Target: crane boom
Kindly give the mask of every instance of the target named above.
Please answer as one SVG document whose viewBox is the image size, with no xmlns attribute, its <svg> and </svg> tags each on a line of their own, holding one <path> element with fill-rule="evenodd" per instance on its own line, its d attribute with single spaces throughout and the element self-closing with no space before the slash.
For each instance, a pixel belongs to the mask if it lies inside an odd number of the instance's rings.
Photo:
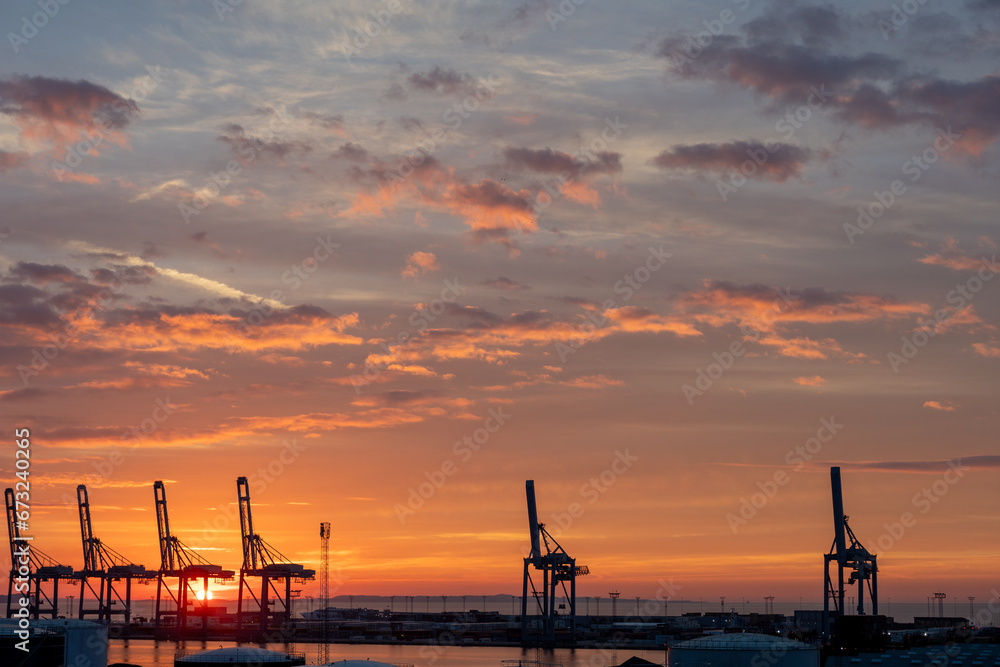
<svg viewBox="0 0 1000 667">
<path fill-rule="evenodd" d="M 20 537 L 20 533 L 16 521 L 14 497 L 14 490 L 8 487 L 5 491 L 5 501 L 10 550 L 10 555 L 12 566 L 17 562 L 15 551 L 16 550 L 15 543 Z"/>
<path fill-rule="evenodd" d="M 529 526 L 529 532 L 531 547 L 530 558 L 533 564 L 537 566 L 540 561 L 541 556 L 540 535 L 535 495 L 534 484 L 534 480 L 526 480 L 526 487 L 527 503 Z"/>
<path fill-rule="evenodd" d="M 170 571 L 175 570 L 174 556 L 167 509 L 167 504 L 163 482 L 158 480 L 154 484 L 154 495 L 158 526 L 159 544 L 161 559 L 161 570 Z"/>
<path fill-rule="evenodd" d="M 843 564 L 847 556 L 846 551 L 846 536 L 844 516 L 843 497 L 842 491 L 840 469 L 838 465 L 831 468 L 831 481 L 835 534 L 835 545 L 837 558 L 839 563 Z"/>
<path fill-rule="evenodd" d="M 242 546 L 243 552 L 243 570 L 258 570 L 258 555 L 254 536 L 250 500 L 249 486 L 247 478 L 242 476 L 237 479 L 238 498 L 240 513 Z"/>
<path fill-rule="evenodd" d="M 29 551 L 30 568 L 33 573 L 38 573 L 45 577 L 71 578 L 73 573 L 73 567 L 58 564 L 55 560 L 33 545 Z M 16 507 L 15 494 L 13 488 L 5 488 L 5 500 L 8 524 L 8 531 L 10 539 L 10 548 L 12 559 L 12 565 L 17 563 L 15 551 L 15 543 L 21 539 L 21 535 L 16 515 Z"/>
<path fill-rule="evenodd" d="M 91 518 L 88 492 L 85 485 L 78 485 L 77 490 L 79 515 L 82 539 L 84 558 L 84 571 L 96 571 L 100 569 L 100 565 L 98 559 L 96 541 L 94 537 Z"/>
</svg>

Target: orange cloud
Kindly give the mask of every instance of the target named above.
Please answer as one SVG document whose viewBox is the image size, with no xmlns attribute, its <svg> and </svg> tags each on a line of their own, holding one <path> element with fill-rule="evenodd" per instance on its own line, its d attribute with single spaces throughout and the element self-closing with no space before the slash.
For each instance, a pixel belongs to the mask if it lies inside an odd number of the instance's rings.
<svg viewBox="0 0 1000 667">
<path fill-rule="evenodd" d="M 380 188 L 374 195 L 362 190 L 357 193 L 351 206 L 340 214 L 344 217 L 355 218 L 361 216 L 380 217 L 388 210 L 393 210 L 396 204 L 396 199 L 389 188 Z"/>
<path fill-rule="evenodd" d="M 97 185 L 101 183 L 101 180 L 97 177 L 87 173 L 68 171 L 62 171 L 58 172 L 54 172 L 56 180 L 63 181 L 76 182 L 91 185 Z"/>
<path fill-rule="evenodd" d="M 600 323 L 600 327 L 589 320 L 577 321 L 554 319 L 545 311 L 528 311 L 512 314 L 504 319 L 486 312 L 478 314 L 479 319 L 474 326 L 464 329 L 427 329 L 403 345 L 398 345 L 386 353 L 372 353 L 366 360 L 366 367 L 391 368 L 415 364 L 426 359 L 445 360 L 472 359 L 494 364 L 499 364 L 522 355 L 523 348 L 550 345 L 578 346 L 616 335 L 639 333 L 671 333 L 678 336 L 700 336 L 701 332 L 689 324 L 639 308 L 629 306 L 605 311 L 594 316 Z"/>
<path fill-rule="evenodd" d="M 506 121 L 512 123 L 525 126 L 530 126 L 536 121 L 539 116 L 539 113 L 521 113 L 517 114 L 505 115 L 501 118 Z"/>
<path fill-rule="evenodd" d="M 949 412 L 954 411 L 959 407 L 959 405 L 947 400 L 939 401 L 928 400 L 923 403 L 923 407 L 926 408 L 941 411 L 947 411 Z"/>
<path fill-rule="evenodd" d="M 393 382 L 407 376 L 413 376 L 425 378 L 437 378 L 449 380 L 454 378 L 454 374 L 441 374 L 424 365 L 409 363 L 401 363 L 387 362 L 377 367 L 382 371 L 373 375 L 365 376 L 365 384 L 380 384 Z M 323 382 L 338 386 L 355 386 L 359 380 L 357 375 L 330 378 L 324 379 Z M 391 355 L 387 356 L 369 355 L 367 363 L 376 363 L 375 359 L 382 360 L 392 359 Z"/>
<path fill-rule="evenodd" d="M 827 380 L 818 375 L 815 376 L 805 377 L 806 376 L 795 378 L 793 381 L 797 384 L 804 386 L 819 386 L 827 383 Z"/>
<path fill-rule="evenodd" d="M 534 202 L 528 190 L 515 190 L 488 177 L 473 184 L 456 176 L 433 157 L 425 156 L 416 166 L 403 158 L 394 168 L 381 162 L 366 172 L 355 173 L 355 178 L 375 184 L 358 192 L 349 208 L 339 213 L 339 217 L 380 216 L 395 209 L 401 200 L 410 200 L 422 206 L 443 210 L 462 217 L 465 224 L 474 232 L 473 239 L 476 243 L 495 242 L 505 246 L 513 252 L 517 249 L 510 237 L 513 232 L 530 233 L 537 230 Z"/>
<path fill-rule="evenodd" d="M 948 256 L 939 253 L 939 254 L 928 255 L 919 259 L 921 263 L 946 267 L 958 271 L 979 269 L 982 265 L 982 261 L 980 258 L 962 255 Z"/>
<path fill-rule="evenodd" d="M 601 374 L 596 375 L 582 376 L 566 381 L 562 381 L 558 384 L 571 387 L 589 389 L 598 389 L 606 387 L 623 386 L 626 384 L 622 381 L 613 379 Z"/>
<path fill-rule="evenodd" d="M 401 274 L 405 278 L 417 278 L 421 275 L 441 269 L 434 253 L 418 251 L 408 257 L 406 265 Z"/>
<path fill-rule="evenodd" d="M 89 488 L 116 488 L 120 489 L 139 488 L 150 488 L 153 484 L 153 479 L 139 481 L 135 480 L 109 479 L 101 474 L 73 472 L 75 473 L 49 473 L 32 480 L 32 486 L 47 488 L 62 486 L 74 488 L 80 484 L 84 484 Z M 120 511 L 125 508 L 114 506 L 100 506 L 91 504 L 91 508 L 95 510 L 99 509 Z M 139 511 L 147 511 L 146 508 L 133 507 L 128 509 Z M 162 480 L 169 483 L 176 480 Z"/>
<path fill-rule="evenodd" d="M 734 324 L 739 325 L 746 336 L 774 349 L 782 356 L 809 359 L 845 358 L 856 363 L 868 357 L 863 354 L 848 352 L 833 338 L 818 340 L 799 334 L 791 334 L 788 330 L 796 325 L 855 323 L 911 317 L 932 312 L 930 305 L 914 302 L 901 302 L 894 299 L 866 293 L 835 293 L 813 288 L 797 292 L 779 291 L 763 285 L 738 285 L 727 282 L 704 281 L 704 289 L 684 295 L 677 303 L 678 319 L 718 327 Z"/>
<path fill-rule="evenodd" d="M 773 334 L 760 339 L 759 343 L 766 346 L 775 347 L 780 355 L 795 358 L 825 360 L 834 357 L 843 358 L 853 361 L 859 361 L 865 359 L 867 355 L 860 353 L 852 353 L 843 349 L 839 342 L 832 338 L 827 338 L 816 340 L 806 337 L 784 338 Z"/>
<path fill-rule="evenodd" d="M 187 368 L 175 365 L 157 364 L 148 364 L 137 361 L 129 361 L 124 364 L 125 367 L 139 372 L 144 374 L 151 375 L 178 378 L 197 377 L 205 380 L 210 379 L 208 375 L 195 369 Z"/>
<path fill-rule="evenodd" d="M 1000 343 L 991 340 L 989 343 L 974 343 L 973 348 L 977 354 L 986 357 L 1000 357 Z"/>
<path fill-rule="evenodd" d="M 312 413 L 278 417 L 253 417 L 241 418 L 237 420 L 232 432 L 237 433 L 244 429 L 248 432 L 282 432 L 286 431 L 294 433 L 315 432 L 328 432 L 346 428 L 368 429 L 373 428 L 384 428 L 425 421 L 425 417 L 410 411 L 398 408 L 378 408 L 354 413 Z"/>
<path fill-rule="evenodd" d="M 163 182 L 157 185 L 146 188 L 129 200 L 133 202 L 142 201 L 157 198 L 165 198 L 179 200 L 192 200 L 196 198 L 211 202 L 217 201 L 233 208 L 241 206 L 244 202 L 243 198 L 237 195 L 220 195 L 218 188 L 205 185 L 196 189 L 183 179 L 178 178 Z"/>
<path fill-rule="evenodd" d="M 645 309 L 629 306 L 607 310 L 604 314 L 614 325 L 609 333 L 622 332 L 636 333 L 640 332 L 651 333 L 669 332 L 682 337 L 689 336 L 699 336 L 703 334 L 691 325 L 682 321 L 655 314 Z"/>
<path fill-rule="evenodd" d="M 126 149 L 129 144 L 127 136 L 122 131 L 139 110 L 134 101 L 128 100 L 102 86 L 84 80 L 74 81 L 36 76 L 21 76 L 0 81 L 0 112 L 10 117 L 20 129 L 22 140 L 29 144 L 39 145 L 50 144 L 60 159 L 68 146 L 84 141 L 90 145 L 84 153 L 99 153 L 105 141 Z"/>
<path fill-rule="evenodd" d="M 374 429 L 389 428 L 422 422 L 429 418 L 441 416 L 464 420 L 469 417 L 465 407 L 472 403 L 466 399 L 439 399 L 437 403 L 393 406 L 382 404 L 377 407 L 350 412 L 317 412 L 280 416 L 262 416 L 240 417 L 203 428 L 177 428 L 167 421 L 142 440 L 142 447 L 201 448 L 220 443 L 252 445 L 261 437 L 276 433 L 289 433 L 311 435 L 346 429 Z M 102 448 L 128 441 L 131 424 L 96 428 L 38 429 L 53 446 L 76 449 Z"/>
<path fill-rule="evenodd" d="M 986 324 L 978 314 L 974 305 L 968 305 L 958 311 L 950 307 L 943 309 L 949 313 L 934 329 L 936 333 L 942 333 L 954 329 L 959 329 L 966 332 L 973 332 L 982 328 L 995 329 L 993 325 Z M 918 331 L 923 326 L 918 326 L 913 329 Z"/>
<path fill-rule="evenodd" d="M 295 356 L 285 355 L 275 352 L 258 357 L 258 359 L 266 363 L 288 367 L 298 367 L 305 366 L 306 362 L 302 358 Z"/>
<path fill-rule="evenodd" d="M 598 192 L 581 181 L 569 181 L 562 186 L 562 194 L 568 199 L 575 202 L 591 205 L 596 211 L 600 206 L 601 200 Z"/>
<path fill-rule="evenodd" d="M 925 264 L 945 267 L 957 271 L 972 271 L 982 268 L 984 264 L 984 257 L 976 257 L 965 254 L 961 251 L 956 240 L 948 236 L 941 245 L 938 253 L 922 257 L 918 261 Z M 996 246 L 991 239 L 982 235 L 977 242 L 982 247 L 990 248 Z"/>
<path fill-rule="evenodd" d="M 482 179 L 479 183 L 471 184 L 453 183 L 446 193 L 444 199 L 447 206 L 465 218 L 464 222 L 474 230 L 513 230 L 525 232 L 532 232 L 538 229 L 533 210 L 534 205 L 527 190 L 516 191 L 491 179 Z"/>
<path fill-rule="evenodd" d="M 76 314 L 71 325 L 77 339 L 98 349 L 154 352 L 207 349 L 226 349 L 232 353 L 282 349 L 297 350 L 326 345 L 360 345 L 363 339 L 342 332 L 348 327 L 358 325 L 357 312 L 335 317 L 326 314 L 298 312 L 285 311 L 276 313 L 256 327 L 247 319 L 233 315 L 207 312 L 176 314 L 131 310 L 117 311 L 113 318 L 93 319 L 84 314 Z"/>
<path fill-rule="evenodd" d="M 459 397 L 455 398 L 446 398 L 431 392 L 396 390 L 377 395 L 371 395 L 360 397 L 352 401 L 352 405 L 370 408 L 396 408 L 409 410 L 415 415 L 426 417 L 439 417 L 464 420 L 479 420 L 483 417 L 472 414 L 468 409 L 474 405 L 474 400 Z"/>
<path fill-rule="evenodd" d="M 127 390 L 142 389 L 154 387 L 184 387 L 190 385 L 189 381 L 173 377 L 163 377 L 159 378 L 141 377 L 135 378 L 129 377 L 109 380 L 97 380 L 80 383 L 67 388 Z"/>
<path fill-rule="evenodd" d="M 744 286 L 706 280 L 703 290 L 686 295 L 680 300 L 679 308 L 697 321 L 716 326 L 734 322 L 748 325 L 760 331 L 772 331 L 776 325 L 796 323 L 811 324 L 825 324 L 841 322 L 858 322 L 906 317 L 929 313 L 931 309 L 929 305 L 913 302 L 902 302 L 872 294 L 856 293 L 833 293 L 820 289 L 808 289 L 797 293 L 783 292 L 761 285 Z"/>
</svg>

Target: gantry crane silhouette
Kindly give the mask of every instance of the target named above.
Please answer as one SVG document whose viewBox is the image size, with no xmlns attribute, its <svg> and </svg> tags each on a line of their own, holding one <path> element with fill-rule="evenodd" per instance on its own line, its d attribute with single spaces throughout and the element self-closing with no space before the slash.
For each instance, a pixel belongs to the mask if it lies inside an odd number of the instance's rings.
<svg viewBox="0 0 1000 667">
<path fill-rule="evenodd" d="M 94 536 L 87 487 L 81 484 L 76 488 L 84 558 L 84 568 L 75 574 L 81 583 L 78 618 L 83 619 L 90 615 L 96 616 L 99 623 L 110 625 L 113 616 L 121 615 L 124 622 L 124 636 L 128 635 L 131 618 L 131 606 L 132 584 L 133 580 L 145 583 L 157 577 L 157 572 L 147 570 L 144 566 L 135 564 Z M 96 609 L 85 603 L 88 593 L 97 603 Z M 125 581 L 124 598 L 115 583 Z M 94 587 L 93 579 L 98 579 L 98 589 Z"/>
<path fill-rule="evenodd" d="M 526 480 L 526 492 L 531 546 L 529 555 L 524 560 L 521 614 L 522 642 L 538 641 L 554 643 L 557 617 L 556 594 L 560 586 L 569 606 L 566 613 L 569 617 L 570 643 L 576 640 L 576 577 L 589 574 L 588 566 L 579 566 L 538 520 L 533 480 Z M 536 603 L 538 613 L 542 618 L 542 632 L 540 636 L 529 633 L 528 596 L 529 583 Z M 530 572 L 531 568 L 542 573 L 542 590 L 536 588 Z M 542 544 L 546 550 L 542 554 Z M 569 591 L 565 590 L 568 581 Z"/>
<path fill-rule="evenodd" d="M 202 597 L 200 601 L 201 635 L 206 636 L 208 629 L 208 604 L 209 600 L 208 581 L 228 581 L 234 578 L 234 570 L 224 570 L 219 566 L 211 564 L 184 544 L 170 532 L 165 491 L 162 480 L 154 483 L 154 494 L 157 516 L 161 562 L 158 573 L 155 618 L 155 633 L 158 638 L 170 633 L 165 626 L 170 625 L 174 635 L 181 638 L 188 634 L 189 607 L 198 602 L 193 583 L 202 581 Z M 165 590 L 175 609 L 164 609 L 162 594 Z M 168 579 L 177 578 L 177 589 L 171 589 Z"/>
<path fill-rule="evenodd" d="M 22 597 L 27 597 L 29 601 L 28 609 L 31 618 L 36 619 L 42 617 L 57 618 L 59 611 L 59 583 L 63 580 L 72 581 L 75 577 L 73 568 L 59 563 L 34 546 L 31 536 L 21 535 L 21 526 L 26 524 L 18 518 L 16 492 L 11 488 L 5 488 L 5 500 L 11 560 L 11 567 L 7 598 L 7 618 L 13 618 L 15 602 Z"/>
<path fill-rule="evenodd" d="M 238 637 L 276 641 L 280 639 L 286 639 L 291 630 L 292 579 L 299 581 L 312 580 L 316 571 L 305 569 L 303 565 L 293 563 L 265 541 L 254 531 L 252 518 L 249 485 L 246 477 L 240 477 L 236 480 L 240 514 L 243 557 L 243 564 L 240 570 L 240 581 L 237 618 Z M 250 583 L 249 578 L 260 578 L 259 596 L 254 590 Z M 277 639 L 269 635 L 277 630 L 285 636 Z M 255 613 L 256 615 L 256 628 L 249 628 Z M 249 609 L 244 610 L 244 590 Z"/>
<path fill-rule="evenodd" d="M 867 594 L 871 602 L 871 615 L 878 615 L 877 571 L 877 556 L 868 551 L 860 542 L 851 529 L 848 522 L 849 517 L 844 514 L 840 467 L 831 467 L 831 480 L 835 534 L 830 552 L 824 555 L 825 573 L 823 627 L 824 635 L 829 633 L 830 602 L 833 601 L 834 611 L 837 616 L 846 614 L 845 603 L 845 571 L 849 573 L 846 585 L 851 586 L 857 583 L 857 604 L 856 611 L 858 615 L 865 615 L 866 584 Z M 836 588 L 830 572 L 830 564 L 835 562 L 838 575 Z"/>
</svg>

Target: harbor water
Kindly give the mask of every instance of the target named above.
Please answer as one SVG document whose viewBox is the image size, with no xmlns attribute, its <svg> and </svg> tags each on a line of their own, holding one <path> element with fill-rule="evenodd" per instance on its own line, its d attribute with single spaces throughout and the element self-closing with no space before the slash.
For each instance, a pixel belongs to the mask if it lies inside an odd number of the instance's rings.
<svg viewBox="0 0 1000 667">
<path fill-rule="evenodd" d="M 662 665 L 666 657 L 664 649 L 648 650 L 619 649 L 616 654 L 609 649 L 559 649 L 538 651 L 513 647 L 474 646 L 332 644 L 329 647 L 329 661 L 349 659 L 368 659 L 392 664 L 424 667 L 501 667 L 501 661 L 510 660 L 535 661 L 565 667 L 605 667 L 619 664 L 634 655 Z M 170 642 L 147 640 L 112 640 L 109 645 L 108 664 L 119 662 L 148 667 L 173 667 L 174 654 L 180 651 L 205 650 L 236 646 L 235 642 L 204 642 L 200 641 Z M 321 644 L 296 643 L 292 644 L 266 644 L 267 649 L 304 654 L 308 665 L 324 664 L 320 658 Z"/>
</svg>

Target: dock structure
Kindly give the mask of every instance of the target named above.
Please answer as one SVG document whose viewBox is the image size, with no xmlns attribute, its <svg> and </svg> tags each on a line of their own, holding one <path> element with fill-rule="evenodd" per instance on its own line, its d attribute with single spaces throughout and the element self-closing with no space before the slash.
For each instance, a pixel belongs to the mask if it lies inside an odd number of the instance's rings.
<svg viewBox="0 0 1000 667">
<path fill-rule="evenodd" d="M 96 616 L 98 623 L 110 626 L 113 616 L 121 616 L 124 623 L 124 636 L 128 635 L 132 613 L 132 581 L 146 583 L 157 577 L 156 571 L 148 571 L 144 566 L 135 564 L 94 536 L 88 492 L 86 486 L 81 484 L 76 488 L 84 558 L 84 568 L 76 573 L 81 585 L 79 599 L 78 618 L 83 621 L 88 616 Z M 88 603 L 88 597 L 96 601 L 96 607 Z M 124 581 L 124 592 L 120 589 Z"/>
<path fill-rule="evenodd" d="M 844 507 L 840 468 L 835 466 L 830 468 L 835 535 L 829 552 L 824 555 L 824 604 L 822 626 L 822 635 L 836 644 L 846 644 L 855 649 L 868 644 L 876 643 L 883 634 L 886 618 L 879 615 L 877 578 L 878 570 L 876 554 L 869 552 L 860 542 L 849 525 L 849 518 L 844 512 Z M 857 585 L 856 607 L 853 615 L 849 615 L 845 603 L 846 587 Z M 831 574 L 831 563 L 838 574 L 835 581 Z M 866 597 L 870 602 L 870 608 L 866 608 Z M 845 573 L 849 576 L 845 583 Z"/>
<path fill-rule="evenodd" d="M 573 644 L 576 638 L 576 577 L 589 574 L 589 567 L 577 565 L 575 559 L 571 557 L 538 520 L 533 480 L 527 480 L 525 484 L 529 524 L 530 552 L 524 560 L 521 613 L 521 626 L 522 642 L 540 641 L 550 644 L 555 643 L 557 616 L 569 616 L 569 630 L 568 643 Z M 537 614 L 541 616 L 542 626 L 540 634 L 532 632 L 528 610 L 528 590 L 530 585 L 537 609 Z M 558 611 L 556 603 L 556 595 L 560 587 L 569 608 Z M 531 568 L 541 572 L 542 586 L 538 590 L 531 575 Z"/>
<path fill-rule="evenodd" d="M 183 638 L 197 634 L 189 625 L 189 618 L 193 613 L 201 619 L 200 636 L 208 635 L 209 601 L 209 581 L 228 581 L 234 578 L 235 572 L 210 563 L 185 545 L 170 532 L 166 497 L 163 482 L 158 480 L 153 483 L 158 526 L 161 561 L 158 573 L 155 615 L 155 634 L 157 638 Z M 194 586 L 201 583 L 201 595 L 200 600 Z M 169 601 L 174 606 L 169 610 L 164 603 Z M 171 579 L 177 579 L 176 587 L 171 587 Z M 194 609 L 196 603 L 200 609 Z"/>
<path fill-rule="evenodd" d="M 11 567 L 8 585 L 6 612 L 7 618 L 14 618 L 16 602 L 20 599 L 27 596 L 29 615 L 31 619 L 47 618 L 56 619 L 59 615 L 59 586 L 61 581 L 73 582 L 75 576 L 73 568 L 59 563 L 36 547 L 32 536 L 22 535 L 21 527 L 27 525 L 26 518 L 18 518 L 18 496 L 13 488 L 5 488 L 5 502 L 10 549 Z"/>
<path fill-rule="evenodd" d="M 293 581 L 302 582 L 314 579 L 316 572 L 301 565 L 290 561 L 254 531 L 248 479 L 242 476 L 237 478 L 237 490 L 240 513 L 243 560 L 240 575 L 237 614 L 237 637 L 247 639 L 277 641 L 288 639 L 292 629 L 291 620 L 293 592 L 291 586 Z M 261 580 L 257 591 L 251 584 L 251 579 Z M 244 611 L 244 599 L 248 608 Z M 277 638 L 271 634 L 281 634 Z"/>
</svg>

